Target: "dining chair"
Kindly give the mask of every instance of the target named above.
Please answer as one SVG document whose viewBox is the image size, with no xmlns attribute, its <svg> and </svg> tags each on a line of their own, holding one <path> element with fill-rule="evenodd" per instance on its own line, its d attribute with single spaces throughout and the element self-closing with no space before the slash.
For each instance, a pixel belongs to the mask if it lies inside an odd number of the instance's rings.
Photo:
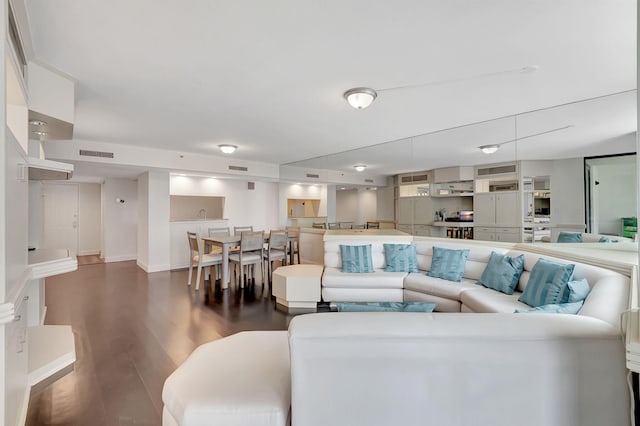
<svg viewBox="0 0 640 426">
<path fill-rule="evenodd" d="M 352 229 L 352 222 L 339 222 L 338 225 L 338 229 Z"/>
<path fill-rule="evenodd" d="M 234 265 L 236 280 L 242 289 L 244 286 L 244 277 L 255 279 L 255 270 L 252 275 L 250 266 L 254 268 L 259 263 L 261 267 L 262 281 L 264 284 L 264 268 L 262 262 L 264 255 L 264 231 L 259 231 L 255 232 L 241 232 L 240 250 L 236 253 L 229 254 L 229 262 Z M 244 274 L 244 267 L 247 267 L 247 274 Z"/>
<path fill-rule="evenodd" d="M 288 244 L 287 231 L 280 231 L 272 230 L 270 233 L 267 244 L 267 248 L 264 254 L 264 260 L 267 264 L 268 279 L 269 285 L 271 285 L 274 262 L 278 260 L 282 261 L 282 265 L 287 265 L 287 246 Z"/>
<path fill-rule="evenodd" d="M 230 227 L 221 227 L 219 228 L 208 228 L 208 233 L 209 237 L 224 236 L 230 236 Z M 213 253 L 222 254 L 222 248 L 211 244 L 207 244 L 208 253 Z"/>
<path fill-rule="evenodd" d="M 222 264 L 222 256 L 219 254 L 205 254 L 204 251 L 203 242 L 197 233 L 187 232 L 190 254 L 190 258 L 188 280 L 188 285 L 191 285 L 193 270 L 193 266 L 197 267 L 196 282 L 195 290 L 199 290 L 201 273 L 202 268 L 207 268 L 209 278 L 211 281 L 211 273 L 210 269 L 212 265 L 215 267 Z M 205 272 L 205 280 L 207 274 Z"/>
<path fill-rule="evenodd" d="M 243 232 L 253 232 L 253 226 L 234 226 L 234 235 L 238 235 L 242 233 Z"/>
<path fill-rule="evenodd" d="M 328 229 L 331 230 L 335 229 L 339 229 L 339 224 L 337 223 L 328 223 Z"/>
<path fill-rule="evenodd" d="M 380 229 L 380 223 L 376 221 L 367 221 L 367 225 L 366 223 L 367 229 Z"/>
<path fill-rule="evenodd" d="M 297 257 L 297 263 L 300 264 L 299 239 L 300 231 L 298 227 L 286 227 L 287 234 L 287 238 L 290 244 L 287 244 L 287 259 L 291 259 L 291 250 L 293 250 L 293 258 L 290 263 L 294 264 Z"/>
<path fill-rule="evenodd" d="M 313 222 L 312 227 L 313 228 L 322 229 L 326 229 L 326 224 L 323 222 Z"/>
<path fill-rule="evenodd" d="M 365 229 L 365 225 L 363 224 L 359 224 L 357 225 L 353 225 L 352 224 L 351 229 Z"/>
</svg>

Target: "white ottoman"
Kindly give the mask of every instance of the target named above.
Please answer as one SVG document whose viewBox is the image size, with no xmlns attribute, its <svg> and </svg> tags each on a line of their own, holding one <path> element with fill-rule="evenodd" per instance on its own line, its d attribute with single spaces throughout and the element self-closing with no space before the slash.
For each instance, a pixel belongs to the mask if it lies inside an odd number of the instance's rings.
<svg viewBox="0 0 640 426">
<path fill-rule="evenodd" d="M 321 265 L 290 265 L 280 267 L 273 272 L 272 285 L 272 293 L 276 298 L 276 303 L 291 308 L 317 309 L 317 304 L 321 299 L 321 279 L 324 267 Z"/>
<path fill-rule="evenodd" d="M 163 412 L 163 426 L 208 426 L 212 425 L 239 426 L 287 426 L 291 397 L 290 364 L 287 330 L 283 331 L 258 331 L 242 332 L 198 347 L 167 379 L 164 385 L 162 396 L 164 405 Z"/>
</svg>

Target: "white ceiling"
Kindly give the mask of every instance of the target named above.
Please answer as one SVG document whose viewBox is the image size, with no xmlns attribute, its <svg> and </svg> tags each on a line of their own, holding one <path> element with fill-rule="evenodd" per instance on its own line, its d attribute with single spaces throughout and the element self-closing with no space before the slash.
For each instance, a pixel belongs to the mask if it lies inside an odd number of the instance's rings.
<svg viewBox="0 0 640 426">
<path fill-rule="evenodd" d="M 342 156 L 322 157 L 325 164 L 350 168 L 357 162 L 366 161 L 372 171 L 386 173 L 462 164 L 542 157 L 555 158 L 598 154 L 604 150 L 627 149 L 636 125 L 636 81 L 636 1 L 526 0 L 461 1 L 405 0 L 384 3 L 361 0 L 327 0 L 322 2 L 285 0 L 230 2 L 205 0 L 171 1 L 26 0 L 34 57 L 76 79 L 76 139 L 151 147 L 215 155 L 218 143 L 238 144 L 237 158 L 282 164 L 365 147 L 379 156 L 357 161 L 359 151 Z M 418 87 L 381 92 L 371 108 L 354 111 L 342 98 L 343 91 L 360 85 L 377 89 L 429 83 Z M 489 161 L 476 147 L 486 143 L 500 143 L 569 125 L 574 127 L 506 145 Z M 551 109 L 546 108 L 623 92 L 628 93 Z M 535 73 L 516 71 L 531 64 L 540 67 Z"/>
</svg>

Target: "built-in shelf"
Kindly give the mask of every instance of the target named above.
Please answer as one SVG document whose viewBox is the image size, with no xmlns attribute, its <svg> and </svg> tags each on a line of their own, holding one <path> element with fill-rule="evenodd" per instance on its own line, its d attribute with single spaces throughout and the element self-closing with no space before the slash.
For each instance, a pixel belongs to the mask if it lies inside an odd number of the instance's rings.
<svg viewBox="0 0 640 426">
<path fill-rule="evenodd" d="M 69 272 L 77 270 L 77 260 L 75 256 L 72 256 L 68 249 L 38 249 L 29 252 L 28 257 L 29 267 L 31 271 L 30 275 L 30 279 L 38 279 Z"/>
<path fill-rule="evenodd" d="M 76 358 L 74 338 L 71 326 L 63 325 L 41 325 L 27 328 L 28 344 L 28 381 L 31 386 L 45 386 L 73 370 L 73 364 Z"/>
</svg>

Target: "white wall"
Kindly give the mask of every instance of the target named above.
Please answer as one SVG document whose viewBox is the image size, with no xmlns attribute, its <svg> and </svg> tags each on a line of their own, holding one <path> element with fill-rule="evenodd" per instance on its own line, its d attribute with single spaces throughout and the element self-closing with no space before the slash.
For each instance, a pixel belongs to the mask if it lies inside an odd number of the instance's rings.
<svg viewBox="0 0 640 426">
<path fill-rule="evenodd" d="M 574 159 L 553 160 L 550 186 L 551 190 L 551 220 L 554 225 L 567 224 L 585 224 L 584 171 L 583 158 L 572 158 Z"/>
<path fill-rule="evenodd" d="M 597 180 L 599 185 L 593 185 L 594 199 L 597 203 L 594 209 L 597 213 L 596 229 L 592 232 L 599 233 L 621 235 L 621 217 L 632 217 L 637 215 L 636 206 L 636 162 L 619 162 L 615 164 L 599 165 L 592 166 L 592 172 L 593 180 Z"/>
<path fill-rule="evenodd" d="M 229 227 L 253 225 L 254 230 L 268 230 L 280 226 L 284 226 L 284 220 L 281 225 L 278 218 L 279 192 L 277 183 L 256 181 L 254 190 L 248 190 L 248 182 L 243 180 L 210 178 L 189 176 L 180 176 L 172 175 L 170 179 L 170 195 L 200 195 L 221 196 L 225 197 L 224 218 L 228 220 Z M 286 204 L 282 211 L 286 211 Z"/>
<path fill-rule="evenodd" d="M 104 185 L 104 257 L 106 262 L 112 262 L 128 260 L 135 260 L 137 256 L 137 182 L 129 179 L 106 179 Z M 123 199 L 125 203 L 116 203 L 116 198 Z"/>
<path fill-rule="evenodd" d="M 138 206 L 137 229 L 137 264 L 145 271 L 148 264 L 149 254 L 149 173 L 144 173 L 138 176 L 137 185 Z"/>
<path fill-rule="evenodd" d="M 318 217 L 327 217 L 327 186 L 320 184 L 296 184 L 280 183 L 278 186 L 278 226 L 286 226 L 290 225 L 288 218 L 287 210 L 288 206 L 287 201 L 289 198 L 298 199 L 319 199 Z"/>
<path fill-rule="evenodd" d="M 40 247 L 43 208 L 42 203 L 42 183 L 39 181 L 29 181 L 28 190 L 28 246 L 36 248 Z"/>
<path fill-rule="evenodd" d="M 358 208 L 358 217 L 357 224 L 365 224 L 369 221 L 375 221 L 377 218 L 377 191 L 368 189 L 362 188 L 358 190 L 358 199 L 359 203 Z"/>
<path fill-rule="evenodd" d="M 394 194 L 394 188 L 395 187 L 391 186 L 384 187 L 378 188 L 376 196 L 376 205 L 377 219 L 385 221 L 395 221 L 394 209 L 395 211 Z"/>
<path fill-rule="evenodd" d="M 78 255 L 100 254 L 101 223 L 101 185 L 94 183 L 79 183 L 78 234 Z"/>
<path fill-rule="evenodd" d="M 363 188 L 358 189 L 340 190 L 336 192 L 336 222 L 353 222 L 354 225 L 361 224 L 366 224 L 367 221 L 375 221 L 377 218 L 377 196 L 376 191 Z"/>
</svg>

